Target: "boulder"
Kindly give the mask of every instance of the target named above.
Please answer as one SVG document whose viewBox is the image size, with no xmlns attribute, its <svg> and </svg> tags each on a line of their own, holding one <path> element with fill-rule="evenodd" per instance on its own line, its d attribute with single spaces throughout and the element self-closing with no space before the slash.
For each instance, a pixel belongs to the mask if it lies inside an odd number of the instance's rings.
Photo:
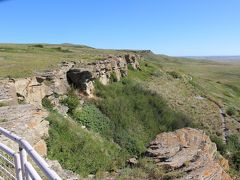
<svg viewBox="0 0 240 180">
<path fill-rule="evenodd" d="M 46 96 L 48 87 L 44 84 L 43 83 L 39 83 L 35 77 L 30 77 L 32 78 L 16 79 L 15 82 L 15 87 L 16 91 L 19 101 L 23 101 L 26 103 L 32 104 L 36 106 L 41 107 L 42 103 L 42 99 Z"/>
<path fill-rule="evenodd" d="M 170 171 L 179 170 L 186 173 L 186 175 L 180 179 L 184 180 L 193 179 L 199 180 L 204 179 L 222 179 L 227 180 L 232 178 L 226 173 L 228 167 L 228 162 L 222 156 L 218 154 L 216 144 L 212 143 L 210 139 L 203 131 L 190 128 L 184 128 L 174 132 L 164 133 L 157 135 L 156 139 L 150 143 L 145 156 L 151 157 L 154 159 L 157 165 L 166 167 Z M 221 165 L 219 162 L 220 158 L 222 163 Z"/>
</svg>

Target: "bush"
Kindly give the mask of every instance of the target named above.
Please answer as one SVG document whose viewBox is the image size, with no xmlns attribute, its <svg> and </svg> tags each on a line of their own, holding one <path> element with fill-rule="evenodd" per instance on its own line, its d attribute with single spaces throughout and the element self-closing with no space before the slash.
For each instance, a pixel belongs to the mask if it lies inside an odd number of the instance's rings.
<svg viewBox="0 0 240 180">
<path fill-rule="evenodd" d="M 116 75 L 113 71 L 110 76 L 110 81 L 111 83 L 115 82 L 119 81 L 118 80 Z"/>
<path fill-rule="evenodd" d="M 43 48 L 45 47 L 41 44 L 36 44 L 34 45 L 32 46 L 34 47 L 39 48 Z"/>
<path fill-rule="evenodd" d="M 173 71 L 168 71 L 170 72 L 166 72 L 173 77 L 173 78 L 178 79 L 182 78 L 181 74 L 179 72 Z"/>
<path fill-rule="evenodd" d="M 232 161 L 236 170 L 239 172 L 240 170 L 240 151 L 238 151 L 234 153 L 232 157 Z"/>
<path fill-rule="evenodd" d="M 228 107 L 226 111 L 226 112 L 229 116 L 233 116 L 237 114 L 237 110 L 233 107 Z"/>
<path fill-rule="evenodd" d="M 0 102 L 0 107 L 8 106 L 6 105 L 8 104 L 1 102 Z"/>
<path fill-rule="evenodd" d="M 62 103 L 68 107 L 69 108 L 68 113 L 73 114 L 74 110 L 78 107 L 80 103 L 77 95 L 76 95 L 74 90 L 70 90 L 68 93 L 67 99 L 66 97 L 63 101 L 62 99 Z"/>
<path fill-rule="evenodd" d="M 45 96 L 42 100 L 42 104 L 44 108 L 45 108 L 49 111 L 53 111 L 54 106 L 53 105 L 50 100 L 46 97 Z"/>
<path fill-rule="evenodd" d="M 216 136 L 212 136 L 211 139 L 211 141 L 215 143 L 217 147 L 217 149 L 221 154 L 225 154 L 227 150 L 227 147 L 224 143 L 222 139 L 223 138 L 220 138 Z"/>
<path fill-rule="evenodd" d="M 112 134 L 110 124 L 110 119 L 106 116 L 93 104 L 86 104 L 81 108 L 83 109 L 78 109 L 74 111 L 73 116 L 73 118 L 90 129 L 101 134 L 102 135 L 107 138 L 111 138 L 112 136 Z"/>
</svg>

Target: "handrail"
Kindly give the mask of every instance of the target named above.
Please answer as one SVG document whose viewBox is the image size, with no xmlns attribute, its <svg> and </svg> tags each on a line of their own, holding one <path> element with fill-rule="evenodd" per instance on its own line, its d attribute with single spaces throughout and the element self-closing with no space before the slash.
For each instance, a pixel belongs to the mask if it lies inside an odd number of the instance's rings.
<svg viewBox="0 0 240 180">
<path fill-rule="evenodd" d="M 0 128 L 0 134 L 1 134 L 15 142 L 19 145 L 19 153 L 17 153 L 12 150 L 8 147 L 7 146 L 0 143 L 0 149 L 2 150 L 6 153 L 11 156 L 15 159 L 15 162 L 16 176 L 18 175 L 21 170 L 22 177 L 17 177 L 15 178 L 22 180 L 29 179 L 39 179 L 39 176 L 35 170 L 32 166 L 27 160 L 27 156 L 28 154 L 31 158 L 45 175 L 50 179 L 53 180 L 61 180 L 61 179 L 54 170 L 52 170 L 46 162 L 34 149 L 27 141 L 13 133 L 1 127 Z M 17 166 L 21 166 L 17 168 L 19 169 L 16 169 Z M 20 165 L 19 163 L 18 161 L 20 161 Z M 20 158 L 17 157 L 21 156 L 20 157 Z"/>
</svg>

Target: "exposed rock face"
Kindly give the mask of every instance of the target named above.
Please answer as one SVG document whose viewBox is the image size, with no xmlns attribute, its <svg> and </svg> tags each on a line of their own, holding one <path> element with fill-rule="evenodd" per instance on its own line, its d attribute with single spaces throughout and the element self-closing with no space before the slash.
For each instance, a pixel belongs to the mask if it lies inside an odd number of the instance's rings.
<svg viewBox="0 0 240 180">
<path fill-rule="evenodd" d="M 48 85 L 49 86 L 51 90 L 49 93 L 49 94 L 53 93 L 60 94 L 66 94 L 69 89 L 69 85 L 68 83 L 66 74 L 69 69 L 73 68 L 75 64 L 74 62 L 62 62 L 59 66 L 59 68 L 55 70 L 51 71 L 47 71 L 43 73 L 38 74 L 37 78 L 40 79 L 44 80 L 49 82 Z"/>
<path fill-rule="evenodd" d="M 85 66 L 82 64 L 80 64 L 81 68 L 70 69 L 67 74 L 67 78 L 69 83 L 79 88 L 82 92 L 91 97 L 93 96 L 94 89 L 93 82 L 94 79 L 99 79 L 99 82 L 105 85 L 109 84 L 111 80 L 118 81 L 123 77 L 128 75 L 128 65 L 130 66 L 135 70 L 141 69 L 138 61 L 140 58 L 140 56 L 132 54 L 128 54 L 124 56 L 110 56 L 105 60 L 99 61 L 92 63 L 90 63 Z"/>
<path fill-rule="evenodd" d="M 140 56 L 136 54 L 129 54 L 125 55 L 125 58 L 128 64 L 129 64 L 133 67 L 132 68 L 136 70 L 140 68 L 139 62 L 136 60 L 140 59 Z"/>
<path fill-rule="evenodd" d="M 1 81 L 0 84 L 0 103 L 2 103 L 4 105 L 12 105 L 17 104 L 17 98 L 16 93 L 15 86 L 13 81 Z"/>
<path fill-rule="evenodd" d="M 18 100 L 24 102 L 35 105 L 36 106 L 41 106 L 41 102 L 44 97 L 46 96 L 47 92 L 46 93 L 47 86 L 41 83 L 38 83 L 36 78 L 34 77 L 30 78 L 20 79 L 15 80 L 15 84 L 16 92 L 18 96 Z"/>
<path fill-rule="evenodd" d="M 76 174 L 71 171 L 63 169 L 58 161 L 54 160 L 47 160 L 47 162 L 50 167 L 51 168 L 61 177 L 68 180 L 77 180 L 81 179 L 79 175 Z"/>
<path fill-rule="evenodd" d="M 210 138 L 206 135 L 202 131 L 189 128 L 184 128 L 174 132 L 164 133 L 159 134 L 154 141 L 151 142 L 149 147 L 146 153 L 147 156 L 154 158 L 155 162 L 160 166 L 164 166 L 170 170 L 168 171 L 180 170 L 183 172 L 187 172 L 185 176 L 180 179 L 184 180 L 193 179 L 195 180 L 210 179 L 217 179 L 228 180 L 232 178 L 226 173 L 224 168 L 228 168 L 228 162 L 224 158 L 217 154 L 217 149 L 215 144 L 211 142 Z M 222 161 L 224 163 L 218 163 Z"/>
<path fill-rule="evenodd" d="M 40 155 L 45 156 L 47 153 L 46 144 L 43 140 L 44 138 L 48 136 L 48 128 L 49 124 L 48 121 L 44 120 L 47 116 L 49 114 L 45 111 L 35 107 L 33 105 L 27 104 L 25 105 L 10 106 L 2 107 L 0 109 L 0 126 L 8 130 L 13 132 L 18 135 L 26 139 L 36 150 Z M 1 136 L 0 137 L 0 141 L 16 150 L 17 150 L 17 145 L 5 138 Z"/>
</svg>

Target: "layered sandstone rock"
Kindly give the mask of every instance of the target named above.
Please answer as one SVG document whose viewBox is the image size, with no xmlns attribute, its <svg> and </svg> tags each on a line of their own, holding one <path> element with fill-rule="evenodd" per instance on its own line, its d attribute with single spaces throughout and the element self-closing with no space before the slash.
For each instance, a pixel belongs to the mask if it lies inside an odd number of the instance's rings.
<svg viewBox="0 0 240 180">
<path fill-rule="evenodd" d="M 26 104 L 24 105 L 8 106 L 4 107 L 0 107 L 0 126 L 22 137 L 28 141 L 36 150 L 40 155 L 45 156 L 47 153 L 46 142 L 45 144 L 44 140 L 48 135 L 48 131 L 49 123 L 44 119 L 46 118 L 48 114 L 47 112 L 36 107 L 30 104 Z M 0 136 L 0 141 L 6 145 L 7 145 L 17 151 L 18 151 L 18 146 L 14 143 L 8 139 L 2 136 Z"/>
<path fill-rule="evenodd" d="M 94 88 L 93 81 L 97 78 L 101 84 L 105 85 L 109 84 L 112 81 L 120 81 L 121 78 L 127 76 L 128 74 L 128 66 L 132 67 L 132 69 L 137 70 L 141 69 L 138 60 L 140 60 L 140 56 L 133 54 L 128 54 L 124 56 L 110 56 L 105 59 L 107 60 L 96 61 L 98 62 L 89 63 L 85 65 L 81 63 L 76 65 L 75 69 L 70 69 L 67 73 L 67 78 L 69 83 L 76 87 L 87 96 L 91 97 L 93 96 Z"/>
<path fill-rule="evenodd" d="M 6 105 L 14 105 L 18 103 L 16 93 L 14 82 L 10 80 L 2 80 L 0 83 L 0 103 L 3 105 L 1 106 Z"/>
<path fill-rule="evenodd" d="M 37 79 L 34 77 L 30 77 L 32 78 L 16 79 L 14 84 L 18 98 L 19 101 L 22 102 L 32 104 L 36 106 L 41 106 L 41 102 L 44 97 L 46 96 L 47 92 L 47 86 L 41 83 L 37 82 Z"/>
<path fill-rule="evenodd" d="M 199 180 L 206 179 L 212 179 L 216 180 L 220 179 L 225 180 L 231 179 L 229 175 L 225 171 L 228 167 L 228 162 L 222 156 L 217 153 L 217 149 L 215 144 L 211 142 L 210 138 L 202 131 L 194 129 L 188 128 L 184 128 L 174 132 L 164 133 L 159 134 L 154 141 L 151 142 L 149 147 L 146 153 L 146 155 L 153 158 L 158 165 L 166 167 L 170 171 L 178 170 L 185 172 L 185 176 L 180 179 L 184 180 L 193 179 Z M 218 163 L 222 161 L 224 163 Z"/>
</svg>

